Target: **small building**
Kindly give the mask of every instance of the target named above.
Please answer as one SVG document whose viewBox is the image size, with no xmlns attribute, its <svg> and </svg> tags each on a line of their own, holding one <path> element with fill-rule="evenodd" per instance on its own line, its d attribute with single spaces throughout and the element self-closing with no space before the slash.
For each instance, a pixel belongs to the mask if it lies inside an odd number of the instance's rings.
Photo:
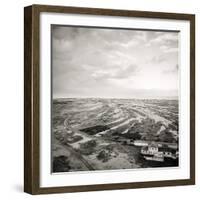
<svg viewBox="0 0 200 200">
<path fill-rule="evenodd" d="M 133 144 L 136 146 L 148 146 L 149 142 L 148 144 L 148 141 L 140 140 L 134 140 Z"/>
<path fill-rule="evenodd" d="M 159 152 L 158 151 L 159 149 L 157 144 L 153 142 L 148 146 L 148 150 L 150 154 L 154 154 Z"/>
<path fill-rule="evenodd" d="M 165 157 L 172 158 L 176 157 L 176 152 L 178 152 L 174 149 L 170 148 L 167 146 L 163 145 L 163 146 L 159 148 L 160 149 L 158 150 L 163 152 Z"/>
<path fill-rule="evenodd" d="M 156 143 L 155 142 L 151 142 L 148 146 L 143 146 L 141 150 L 141 154 L 145 156 L 143 157 L 147 160 L 150 160 L 163 162 L 165 157 L 168 158 L 177 159 L 178 157 L 178 151 L 170 148 L 166 145 L 164 145 L 161 147 Z"/>
<path fill-rule="evenodd" d="M 158 153 L 158 151 L 159 149 L 157 144 L 153 142 L 151 143 L 147 146 L 142 147 L 141 152 L 142 154 L 153 155 L 157 153 Z"/>
<path fill-rule="evenodd" d="M 164 162 L 164 158 L 163 154 L 158 153 L 158 154 L 151 156 L 145 156 L 143 157 L 147 160 L 153 161 Z"/>
</svg>

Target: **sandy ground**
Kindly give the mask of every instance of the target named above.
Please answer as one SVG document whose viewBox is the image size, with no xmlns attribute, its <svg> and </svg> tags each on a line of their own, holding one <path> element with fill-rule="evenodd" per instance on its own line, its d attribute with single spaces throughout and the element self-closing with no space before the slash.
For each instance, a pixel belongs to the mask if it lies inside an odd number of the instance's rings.
<svg viewBox="0 0 200 200">
<path fill-rule="evenodd" d="M 116 100 L 112 102 L 112 100 L 108 101 L 107 105 L 105 105 L 105 100 L 101 102 L 90 100 L 77 100 L 79 101 L 70 100 L 73 102 L 69 104 L 69 110 L 67 105 L 63 110 L 57 110 L 56 113 L 64 116 L 64 124 L 53 128 L 62 132 L 65 128 L 73 130 L 74 137 L 80 135 L 83 139 L 73 143 L 69 143 L 68 146 L 62 144 L 55 140 L 52 146 L 52 156 L 54 157 L 62 155 L 69 157 L 74 171 L 88 170 L 87 163 L 97 170 L 114 169 L 127 169 L 136 168 L 140 167 L 140 164 L 136 163 L 135 156 L 137 157 L 138 152 L 129 152 L 131 151 L 135 151 L 134 148 L 124 148 L 117 143 L 113 144 L 115 148 L 116 154 L 114 152 L 108 161 L 104 162 L 96 158 L 99 152 L 99 151 L 110 145 L 110 141 L 106 139 L 105 135 L 111 131 L 115 131 L 120 130 L 122 135 L 128 132 L 130 127 L 133 126 L 134 120 L 140 122 L 144 119 L 148 118 L 153 119 L 157 122 L 161 122 L 163 124 L 157 132 L 157 136 L 172 122 L 167 119 L 157 114 L 155 114 L 154 110 L 158 110 L 159 112 L 173 114 L 166 108 L 162 106 L 152 104 L 146 104 L 142 101 L 138 100 L 132 102 L 131 100 L 125 101 L 120 102 L 120 108 L 118 105 L 119 102 Z M 80 149 L 80 145 L 91 140 L 96 140 L 97 146 L 92 154 L 88 155 L 78 155 L 78 150 Z M 86 133 L 80 132 L 81 129 L 89 127 L 95 126 L 98 124 L 110 127 L 109 129 L 100 132 L 95 135 L 90 135 Z M 171 131 L 176 139 L 178 136 L 178 131 Z M 71 126 L 69 122 L 74 123 Z M 105 118 L 105 123 L 103 119 L 103 118 Z M 72 152 L 74 148 L 75 152 Z M 133 108 L 133 111 L 130 110 Z"/>
</svg>

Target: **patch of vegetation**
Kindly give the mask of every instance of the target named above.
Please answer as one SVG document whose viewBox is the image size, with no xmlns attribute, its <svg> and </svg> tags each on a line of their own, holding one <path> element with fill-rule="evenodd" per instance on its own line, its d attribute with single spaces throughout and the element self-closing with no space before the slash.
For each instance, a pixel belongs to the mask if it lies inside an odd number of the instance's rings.
<svg viewBox="0 0 200 200">
<path fill-rule="evenodd" d="M 105 130 L 109 129 L 109 127 L 104 125 L 99 125 L 91 127 L 90 127 L 83 129 L 79 130 L 87 133 L 90 135 L 94 135 L 98 133 L 99 132 L 105 131 Z"/>
<path fill-rule="evenodd" d="M 65 139 L 65 143 L 74 143 L 79 141 L 83 139 L 83 137 L 79 135 L 66 135 Z"/>
<path fill-rule="evenodd" d="M 159 141 L 171 143 L 175 143 L 176 141 L 176 140 L 173 135 L 173 133 L 172 133 L 167 129 L 166 129 L 162 131 L 159 136 Z"/>
<path fill-rule="evenodd" d="M 147 134 L 141 138 L 147 141 L 158 141 L 159 139 L 157 138 L 159 137 L 151 133 L 149 133 Z"/>
<path fill-rule="evenodd" d="M 97 156 L 97 158 L 103 162 L 107 162 L 109 159 L 110 155 L 108 151 L 104 150 L 102 150 L 102 152 L 101 150 Z"/>
<path fill-rule="evenodd" d="M 78 150 L 80 150 L 82 154 L 89 155 L 93 153 L 95 149 L 95 148 L 97 145 L 97 144 L 96 140 L 91 140 L 84 143 L 81 143 L 80 145 L 80 149 Z"/>
<path fill-rule="evenodd" d="M 177 131 L 177 127 L 173 124 L 172 123 L 168 125 L 168 129 L 169 128 L 172 130 Z"/>
<path fill-rule="evenodd" d="M 157 140 L 157 136 L 156 135 L 162 125 L 162 123 L 160 122 L 155 122 L 155 120 L 148 118 L 146 118 L 140 122 L 136 122 L 129 130 L 124 136 L 125 137 L 129 139 L 138 140 L 142 139 L 145 140 L 155 141 Z"/>
<path fill-rule="evenodd" d="M 63 125 L 64 121 L 65 120 L 63 116 L 56 116 L 54 117 L 53 118 L 53 126 L 55 127 L 61 125 Z"/>
<path fill-rule="evenodd" d="M 175 131 L 178 131 L 178 120 L 175 121 L 170 124 L 169 124 L 168 128 L 169 128 Z"/>
<path fill-rule="evenodd" d="M 53 160 L 53 172 L 66 172 L 70 170 L 71 168 L 71 166 L 70 166 L 68 157 L 61 155 L 63 156 L 54 157 Z"/>
<path fill-rule="evenodd" d="M 64 140 L 64 130 L 62 131 L 54 131 L 54 134 L 55 138 L 61 142 L 65 141 Z"/>
<path fill-rule="evenodd" d="M 114 150 L 114 146 L 112 145 L 107 145 L 109 146 L 105 146 L 104 149 L 99 152 L 97 156 L 96 156 L 98 160 L 101 160 L 102 162 L 106 162 L 113 157 L 116 157 L 117 155 L 117 154 Z"/>
<path fill-rule="evenodd" d="M 140 134 L 137 130 L 137 132 L 133 131 L 132 133 L 132 131 L 128 131 L 128 132 L 124 134 L 124 137 L 129 138 L 127 139 L 140 140 L 142 136 Z"/>
</svg>

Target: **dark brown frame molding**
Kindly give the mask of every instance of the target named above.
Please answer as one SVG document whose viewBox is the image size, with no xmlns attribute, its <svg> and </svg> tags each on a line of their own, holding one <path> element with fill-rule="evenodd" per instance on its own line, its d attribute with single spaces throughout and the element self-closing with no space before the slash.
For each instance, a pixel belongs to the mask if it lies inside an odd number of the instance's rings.
<svg viewBox="0 0 200 200">
<path fill-rule="evenodd" d="M 72 192 L 95 191 L 102 190 L 123 189 L 140 188 L 183 185 L 191 185 L 195 184 L 195 15 L 189 14 L 166 13 L 156 12 L 119 10 L 88 8 L 39 5 L 33 5 L 24 8 L 24 191 L 31 194 L 40 194 L 55 193 Z M 40 69 L 39 60 L 40 62 L 39 43 L 40 38 L 39 35 L 40 29 L 39 27 L 40 23 L 39 21 L 41 12 L 62 13 L 71 13 L 95 15 L 120 16 L 131 17 L 154 18 L 181 20 L 186 20 L 190 22 L 190 178 L 181 180 L 157 181 L 144 182 L 122 183 L 78 186 L 52 187 L 40 188 L 40 171 L 39 167 L 40 163 L 39 134 L 40 134 L 39 129 L 40 125 L 39 120 L 40 114 L 40 105 L 39 101 L 40 87 L 39 77 Z"/>
</svg>

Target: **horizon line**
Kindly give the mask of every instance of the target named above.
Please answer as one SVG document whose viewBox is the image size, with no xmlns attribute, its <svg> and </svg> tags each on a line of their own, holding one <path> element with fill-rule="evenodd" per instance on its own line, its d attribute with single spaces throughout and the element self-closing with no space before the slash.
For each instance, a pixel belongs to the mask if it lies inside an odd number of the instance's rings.
<svg viewBox="0 0 200 200">
<path fill-rule="evenodd" d="M 130 98 L 116 97 L 52 97 L 53 100 L 60 99 L 129 99 L 144 100 L 148 99 L 151 100 L 177 100 L 179 99 L 178 96 L 176 97 L 174 97 L 170 98 L 172 97 L 168 97 L 158 98 L 160 97 L 156 98 L 138 98 L 132 97 L 133 98 L 128 97 Z"/>
</svg>

